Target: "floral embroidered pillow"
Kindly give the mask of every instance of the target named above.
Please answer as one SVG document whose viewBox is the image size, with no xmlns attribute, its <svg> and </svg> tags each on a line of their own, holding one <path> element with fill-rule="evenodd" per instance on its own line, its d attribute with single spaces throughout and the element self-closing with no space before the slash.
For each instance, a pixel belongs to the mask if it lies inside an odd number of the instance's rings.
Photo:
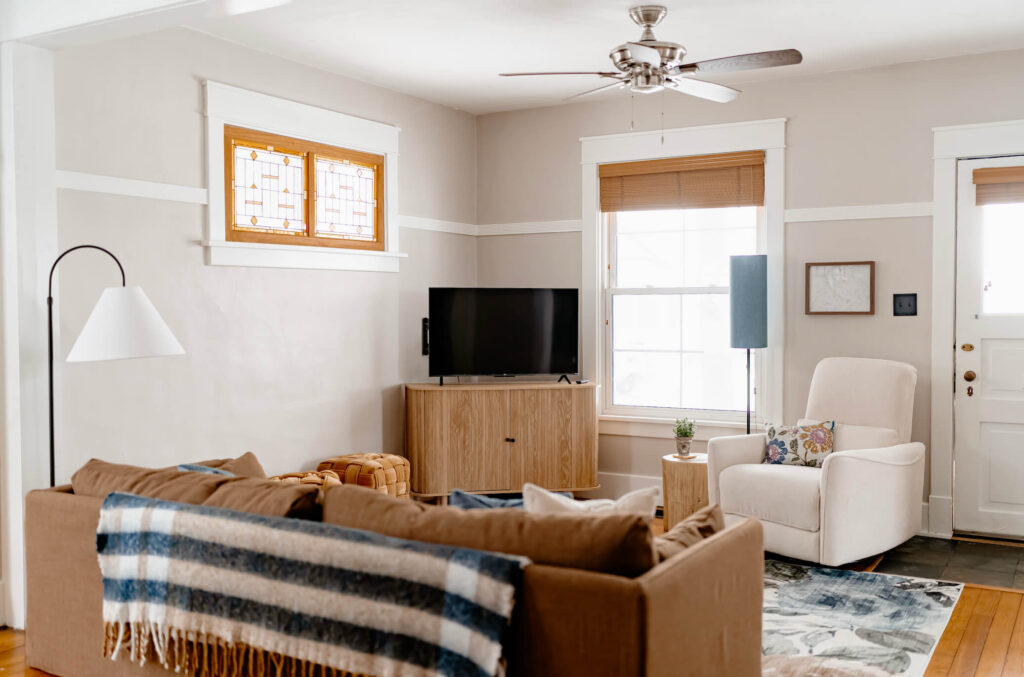
<svg viewBox="0 0 1024 677">
<path fill-rule="evenodd" d="M 767 446 L 763 464 L 786 464 L 813 467 L 821 467 L 825 459 L 834 450 L 834 421 L 826 421 L 815 424 L 798 426 L 779 426 L 770 424 L 766 426 Z"/>
</svg>

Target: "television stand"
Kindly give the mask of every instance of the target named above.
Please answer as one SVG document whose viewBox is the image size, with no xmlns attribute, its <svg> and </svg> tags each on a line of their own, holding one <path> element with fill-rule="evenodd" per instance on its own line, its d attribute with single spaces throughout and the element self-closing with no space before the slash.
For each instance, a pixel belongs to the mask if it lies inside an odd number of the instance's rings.
<svg viewBox="0 0 1024 677">
<path fill-rule="evenodd" d="M 562 374 L 557 381 L 557 383 L 561 383 L 563 380 L 567 383 L 571 385 L 573 383 L 572 382 L 568 375 L 564 374 Z"/>
<path fill-rule="evenodd" d="M 412 383 L 405 385 L 406 454 L 411 464 L 410 489 L 415 496 L 446 496 L 455 488 L 473 492 L 494 493 L 520 492 L 524 483 L 530 482 L 551 490 L 578 491 L 594 489 L 599 485 L 597 470 L 598 445 L 596 384 L 555 383 L 549 380 L 540 382 L 493 382 L 460 384 Z"/>
</svg>

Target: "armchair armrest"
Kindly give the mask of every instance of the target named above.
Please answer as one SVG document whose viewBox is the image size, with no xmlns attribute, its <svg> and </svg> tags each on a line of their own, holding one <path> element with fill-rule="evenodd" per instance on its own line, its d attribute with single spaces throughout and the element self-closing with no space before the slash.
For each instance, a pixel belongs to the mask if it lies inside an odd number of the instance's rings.
<svg viewBox="0 0 1024 677">
<path fill-rule="evenodd" d="M 908 539 L 920 530 L 921 524 L 925 461 L 925 446 L 918 441 L 885 448 L 843 451 L 830 454 L 824 461 L 821 479 L 821 563 L 830 566 L 836 566 L 883 552 Z"/>
<path fill-rule="evenodd" d="M 761 462 L 765 453 L 766 439 L 764 433 L 747 435 L 716 437 L 709 440 L 707 448 L 708 460 L 709 503 L 713 505 L 720 503 L 719 474 L 729 466 L 740 464 L 757 464 Z"/>
</svg>

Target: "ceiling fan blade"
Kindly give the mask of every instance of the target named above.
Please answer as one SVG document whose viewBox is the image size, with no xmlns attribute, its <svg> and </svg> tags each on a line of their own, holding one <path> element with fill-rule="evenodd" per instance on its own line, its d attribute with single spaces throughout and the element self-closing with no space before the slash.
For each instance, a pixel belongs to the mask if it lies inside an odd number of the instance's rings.
<svg viewBox="0 0 1024 677">
<path fill-rule="evenodd" d="M 619 72 L 519 72 L 515 73 L 499 73 L 499 76 L 509 77 L 512 76 L 525 76 L 548 75 L 597 75 L 603 77 L 618 77 L 623 74 Z"/>
<path fill-rule="evenodd" d="M 732 101 L 739 95 L 741 91 L 718 84 L 689 78 L 671 79 L 667 88 L 689 95 L 721 103 L 726 103 Z"/>
<path fill-rule="evenodd" d="M 654 68 L 659 68 L 662 64 L 661 54 L 658 50 L 641 43 L 632 42 L 628 42 L 629 52 L 635 62 L 648 64 Z"/>
<path fill-rule="evenodd" d="M 799 64 L 802 60 L 802 55 L 800 51 L 795 49 L 773 51 L 747 54 L 702 61 L 679 66 L 679 70 L 703 73 L 737 71 Z"/>
<path fill-rule="evenodd" d="M 565 98 L 563 101 L 568 101 L 592 94 L 614 88 L 620 88 L 625 86 L 625 81 L 621 81 L 603 85 L 602 86 L 579 93 Z"/>
</svg>

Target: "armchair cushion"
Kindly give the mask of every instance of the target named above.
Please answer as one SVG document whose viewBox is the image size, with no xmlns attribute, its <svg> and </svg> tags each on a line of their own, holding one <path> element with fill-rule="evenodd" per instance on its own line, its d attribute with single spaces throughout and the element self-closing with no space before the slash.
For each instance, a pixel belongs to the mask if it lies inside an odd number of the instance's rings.
<svg viewBox="0 0 1024 677">
<path fill-rule="evenodd" d="M 838 452 L 861 449 L 874 449 L 894 446 L 900 443 L 899 434 L 895 429 L 881 427 L 846 424 L 836 422 L 834 433 L 834 451 Z M 812 425 L 818 422 L 812 419 L 800 419 L 797 424 L 801 426 Z"/>
<path fill-rule="evenodd" d="M 821 469 L 817 468 L 791 465 L 763 464 L 741 464 L 728 467 L 722 471 L 720 478 L 721 507 L 725 513 L 755 518 L 789 526 L 808 531 L 818 531 L 820 522 L 820 493 Z"/>
</svg>

